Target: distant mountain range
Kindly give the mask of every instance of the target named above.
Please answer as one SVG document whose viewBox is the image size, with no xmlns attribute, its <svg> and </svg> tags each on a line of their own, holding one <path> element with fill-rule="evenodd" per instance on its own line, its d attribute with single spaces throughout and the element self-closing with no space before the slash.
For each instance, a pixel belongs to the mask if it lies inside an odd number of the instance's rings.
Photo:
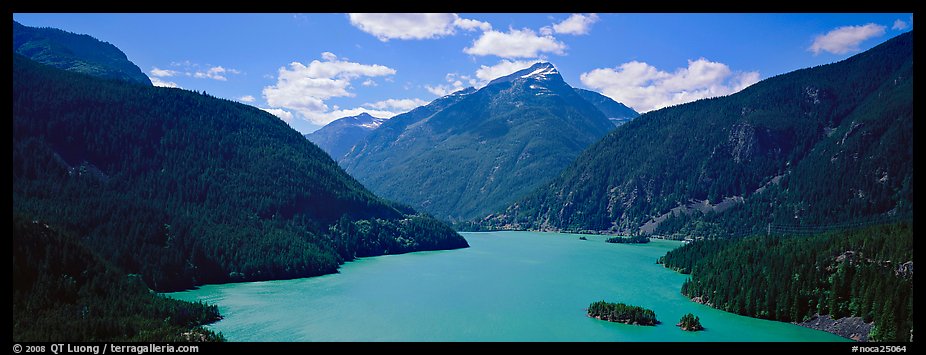
<svg viewBox="0 0 926 355">
<path fill-rule="evenodd" d="M 374 117 L 366 113 L 362 113 L 356 116 L 346 117 L 338 119 L 326 125 L 315 132 L 303 135 L 308 139 L 317 145 L 330 155 L 333 159 L 338 160 L 342 157 L 358 142 L 364 138 L 381 125 L 387 119 Z"/>
<path fill-rule="evenodd" d="M 38 28 L 25 26 L 13 20 L 13 51 L 37 62 L 51 66 L 56 68 L 103 78 L 115 79 L 152 85 L 151 81 L 135 64 L 131 62 L 121 50 L 109 43 L 101 41 L 88 35 L 76 34 L 53 28 Z"/>
<path fill-rule="evenodd" d="M 429 104 L 388 120 L 362 140 L 340 160 L 340 164 L 351 174 L 377 194 L 406 203 L 442 219 L 458 220 L 476 217 L 504 207 L 519 197 L 543 184 L 568 165 L 585 148 L 615 128 L 606 115 L 565 82 L 551 63 L 537 63 L 531 67 L 494 80 L 479 90 L 469 88 L 436 100 Z"/>
<path fill-rule="evenodd" d="M 616 126 L 623 125 L 631 120 L 640 116 L 640 114 L 627 106 L 599 93 L 593 91 L 582 89 L 576 89 L 576 91 L 582 98 L 591 103 L 597 108 Z"/>
<path fill-rule="evenodd" d="M 797 71 L 767 79 L 730 96 L 702 100 L 646 113 L 618 128 L 587 149 L 558 177 L 498 212 L 475 222 L 476 228 L 503 229 L 582 230 L 613 232 L 728 236 L 763 232 L 772 225 L 790 228 L 805 228 L 908 216 L 912 213 L 913 80 L 912 31 L 840 62 Z"/>
</svg>

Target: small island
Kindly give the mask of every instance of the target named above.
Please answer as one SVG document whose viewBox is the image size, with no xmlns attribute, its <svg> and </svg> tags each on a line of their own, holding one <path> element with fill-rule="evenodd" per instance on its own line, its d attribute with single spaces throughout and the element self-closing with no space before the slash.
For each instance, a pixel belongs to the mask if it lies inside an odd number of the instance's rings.
<svg viewBox="0 0 926 355">
<path fill-rule="evenodd" d="M 695 316 L 691 313 L 683 315 L 682 317 L 677 325 L 683 330 L 688 331 L 700 331 L 704 329 L 700 322 L 699 317 Z"/>
<path fill-rule="evenodd" d="M 586 240 L 588 239 L 584 236 L 581 236 L 577 239 L 582 240 Z"/>
<path fill-rule="evenodd" d="M 627 237 L 623 237 L 617 236 L 606 239 L 606 242 L 611 243 L 617 243 L 638 244 L 649 243 L 650 241 L 649 237 L 641 235 L 637 235 L 635 236 Z"/>
<path fill-rule="evenodd" d="M 623 303 L 613 303 L 602 301 L 591 303 L 587 310 L 588 316 L 602 320 L 635 325 L 642 325 L 653 326 L 659 323 L 656 318 L 655 313 L 651 310 L 637 306 L 627 305 Z"/>
</svg>

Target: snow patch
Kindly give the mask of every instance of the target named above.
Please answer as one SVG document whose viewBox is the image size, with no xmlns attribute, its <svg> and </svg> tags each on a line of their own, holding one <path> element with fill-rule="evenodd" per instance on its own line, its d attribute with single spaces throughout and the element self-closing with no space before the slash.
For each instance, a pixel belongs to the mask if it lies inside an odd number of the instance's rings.
<svg viewBox="0 0 926 355">
<path fill-rule="evenodd" d="M 359 126 L 365 128 L 370 129 L 374 129 L 379 127 L 382 123 L 382 121 L 373 121 L 369 123 L 360 124 Z"/>
<path fill-rule="evenodd" d="M 520 76 L 522 78 L 526 78 L 545 79 L 547 75 L 554 75 L 558 74 L 555 68 L 550 66 L 544 67 L 539 68 L 528 74 Z"/>
</svg>

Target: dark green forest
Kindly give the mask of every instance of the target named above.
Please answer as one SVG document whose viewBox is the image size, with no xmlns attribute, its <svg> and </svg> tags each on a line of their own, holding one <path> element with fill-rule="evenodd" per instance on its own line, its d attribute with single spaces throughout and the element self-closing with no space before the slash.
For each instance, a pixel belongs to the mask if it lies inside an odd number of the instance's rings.
<svg viewBox="0 0 926 355">
<path fill-rule="evenodd" d="M 17 341 L 157 341 L 222 341 L 222 337 L 200 326 L 220 319 L 217 307 L 169 299 L 153 293 L 137 275 L 128 275 L 81 244 L 74 236 L 59 232 L 39 221 L 30 221 L 13 214 L 13 338 Z"/>
<path fill-rule="evenodd" d="M 687 209 L 657 226 L 656 234 L 668 235 L 678 233 L 695 236 L 743 235 L 764 232 L 768 224 L 804 228 L 886 217 L 903 217 L 912 214 L 913 85 L 912 31 L 840 62 L 804 69 L 766 79 L 732 95 L 697 101 L 649 112 L 617 128 L 579 155 L 559 176 L 506 209 L 472 222 L 468 229 L 534 229 L 573 231 L 588 229 L 631 234 L 642 231 L 641 227 L 676 208 Z M 698 210 L 687 205 L 706 205 L 710 210 Z"/>
<path fill-rule="evenodd" d="M 649 243 L 650 241 L 649 237 L 642 235 L 636 235 L 634 236 L 624 237 L 620 236 L 610 237 L 604 241 L 608 243 L 629 244 L 638 244 Z"/>
<path fill-rule="evenodd" d="M 868 339 L 879 341 L 911 341 L 913 325 L 913 228 L 912 221 L 851 230 L 830 232 L 811 236 L 757 236 L 734 240 L 712 240 L 698 241 L 668 252 L 663 259 L 665 266 L 692 275 L 683 285 L 681 291 L 685 295 L 722 310 L 752 317 L 790 322 L 801 322 L 816 314 L 830 316 L 835 319 L 851 316 L 862 317 L 865 322 L 875 322 Z"/>
<path fill-rule="evenodd" d="M 159 88 L 88 77 L 44 66 L 15 55 L 13 73 L 13 210 L 75 234 L 81 243 L 129 273 L 140 274 L 147 285 L 158 291 L 180 290 L 199 284 L 303 277 L 335 272 L 339 264 L 360 255 L 465 247 L 467 243 L 449 227 L 397 204 L 376 197 L 343 171 L 326 154 L 279 119 L 256 108 L 186 90 Z M 329 227 L 342 219 L 388 225 L 397 235 L 356 233 L 349 241 L 329 232 Z"/>
<path fill-rule="evenodd" d="M 637 325 L 647 325 L 652 326 L 658 324 L 655 313 L 651 310 L 642 307 L 624 304 L 625 303 L 614 303 L 603 301 L 598 301 L 589 305 L 587 312 L 588 316 L 608 321 Z"/>
<path fill-rule="evenodd" d="M 700 331 L 705 328 L 701 325 L 699 317 L 692 314 L 692 313 L 688 313 L 683 316 L 677 324 L 682 330 L 689 331 Z"/>
</svg>

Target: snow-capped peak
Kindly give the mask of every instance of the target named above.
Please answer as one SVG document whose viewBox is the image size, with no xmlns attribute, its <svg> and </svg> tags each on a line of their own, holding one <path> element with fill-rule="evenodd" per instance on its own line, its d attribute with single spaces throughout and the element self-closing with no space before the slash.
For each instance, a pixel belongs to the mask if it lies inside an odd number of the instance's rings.
<svg viewBox="0 0 926 355">
<path fill-rule="evenodd" d="M 343 125 L 354 126 L 372 130 L 380 126 L 386 119 L 374 117 L 365 112 L 364 112 L 356 116 L 347 117 L 334 121 L 338 122 Z"/>
<path fill-rule="evenodd" d="M 559 77 L 560 75 L 554 66 L 548 62 L 539 62 L 534 64 L 530 67 L 502 77 L 490 81 L 488 85 L 492 85 L 498 83 L 516 81 L 514 80 L 523 79 L 548 80 L 554 77 Z"/>
<path fill-rule="evenodd" d="M 532 78 L 541 80 L 545 79 L 547 75 L 552 75 L 559 74 L 557 70 L 551 64 L 547 63 L 537 63 L 541 65 L 535 65 L 530 68 L 537 68 L 528 74 L 522 75 L 521 74 L 521 78 Z"/>
</svg>

